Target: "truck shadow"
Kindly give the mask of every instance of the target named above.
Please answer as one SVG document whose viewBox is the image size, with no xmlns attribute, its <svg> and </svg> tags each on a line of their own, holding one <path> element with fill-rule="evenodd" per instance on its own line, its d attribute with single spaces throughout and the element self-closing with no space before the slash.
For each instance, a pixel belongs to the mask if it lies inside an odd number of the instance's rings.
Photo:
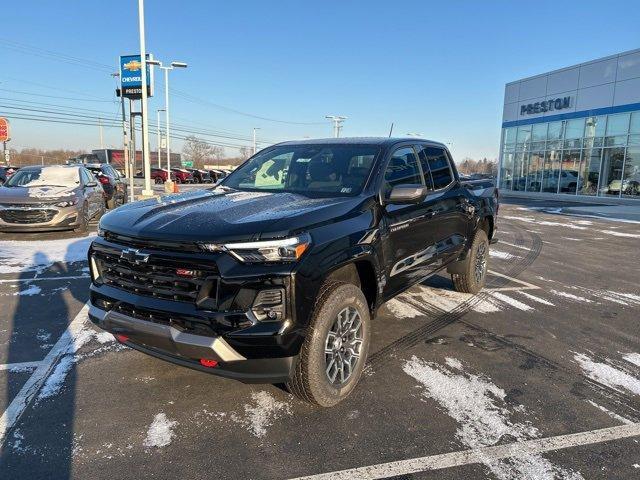
<svg viewBox="0 0 640 480">
<path fill-rule="evenodd" d="M 21 391 L 26 380 L 36 370 L 30 369 L 26 377 L 24 369 L 8 370 L 6 378 L 6 404 L 8 408 L 13 403 L 26 402 L 27 406 L 22 415 L 6 434 L 0 455 L 0 478 L 24 478 L 69 479 L 71 474 L 76 406 L 77 373 L 72 351 L 60 358 L 44 385 L 54 396 L 61 392 L 62 398 L 41 398 L 43 389 L 36 393 L 34 397 L 25 397 L 25 392 Z M 73 300 L 84 303 L 87 299 L 87 288 L 85 282 L 71 282 L 64 287 L 54 281 L 33 281 L 40 272 L 35 272 L 33 266 L 48 266 L 41 272 L 46 276 L 76 276 L 78 263 L 67 263 L 71 251 L 84 239 L 69 243 L 64 261 L 54 263 L 43 250 L 34 254 L 32 264 L 24 267 L 19 276 L 19 299 L 8 328 L 11 334 L 6 360 L 7 364 L 42 361 L 72 320 L 70 304 Z M 57 369 L 63 364 L 69 368 L 65 375 L 62 371 L 66 368 Z M 61 380 L 60 385 L 53 380 Z"/>
</svg>

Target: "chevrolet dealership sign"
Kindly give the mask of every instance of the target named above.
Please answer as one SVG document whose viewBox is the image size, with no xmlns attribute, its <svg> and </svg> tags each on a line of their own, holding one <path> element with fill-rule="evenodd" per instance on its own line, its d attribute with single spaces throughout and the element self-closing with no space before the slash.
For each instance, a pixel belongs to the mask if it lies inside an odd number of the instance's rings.
<svg viewBox="0 0 640 480">
<path fill-rule="evenodd" d="M 128 55 L 120 57 L 120 68 L 121 94 L 125 97 L 132 99 L 140 99 L 142 94 L 142 64 L 140 55 Z M 147 96 L 153 96 L 153 69 L 148 65 L 146 66 Z M 147 60 L 151 60 L 153 57 L 147 54 Z"/>
<path fill-rule="evenodd" d="M 571 103 L 571 96 L 566 97 L 558 98 L 545 101 L 532 103 L 520 106 L 520 115 L 528 115 L 563 109 L 569 108 Z"/>
</svg>

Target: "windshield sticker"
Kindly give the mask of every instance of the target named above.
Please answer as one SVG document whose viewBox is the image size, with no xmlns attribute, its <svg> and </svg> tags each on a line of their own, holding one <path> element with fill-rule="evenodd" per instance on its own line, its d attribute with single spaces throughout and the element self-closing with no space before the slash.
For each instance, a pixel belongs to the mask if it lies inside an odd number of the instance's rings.
<svg viewBox="0 0 640 480">
<path fill-rule="evenodd" d="M 344 187 L 341 189 L 341 193 L 351 193 L 352 189 L 351 187 Z"/>
</svg>

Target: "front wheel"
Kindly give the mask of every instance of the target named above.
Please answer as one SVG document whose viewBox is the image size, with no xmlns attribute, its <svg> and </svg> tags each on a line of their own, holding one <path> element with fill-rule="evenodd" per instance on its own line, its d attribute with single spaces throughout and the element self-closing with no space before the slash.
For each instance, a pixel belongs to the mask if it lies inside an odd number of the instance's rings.
<svg viewBox="0 0 640 480">
<path fill-rule="evenodd" d="M 452 280 L 456 291 L 460 292 L 476 294 L 484 287 L 486 280 L 486 274 L 488 266 L 489 254 L 489 243 L 487 235 L 484 230 L 478 229 L 475 235 L 468 254 L 465 260 L 464 273 L 458 274 L 452 274 Z"/>
<path fill-rule="evenodd" d="M 323 285 L 318 296 L 307 331 L 306 337 L 296 363 L 294 374 L 287 384 L 289 391 L 301 399 L 325 407 L 331 407 L 348 397 L 358 383 L 364 368 L 369 348 L 370 326 L 369 308 L 365 297 L 360 289 L 354 285 L 342 282 L 328 281 Z"/>
</svg>

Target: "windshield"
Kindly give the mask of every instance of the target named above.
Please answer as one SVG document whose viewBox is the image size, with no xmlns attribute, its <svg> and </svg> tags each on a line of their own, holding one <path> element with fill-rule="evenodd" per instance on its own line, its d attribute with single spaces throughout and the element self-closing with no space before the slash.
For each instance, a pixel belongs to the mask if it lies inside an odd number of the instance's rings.
<svg viewBox="0 0 640 480">
<path fill-rule="evenodd" d="M 65 168 L 54 167 L 38 169 L 20 170 L 13 175 L 4 186 L 13 187 L 35 187 L 50 186 L 73 187 L 77 186 L 81 182 L 77 168 Z"/>
<path fill-rule="evenodd" d="M 363 188 L 379 150 L 377 145 L 356 145 L 298 145 L 278 146 L 260 153 L 226 177 L 221 185 L 240 190 L 253 190 L 328 195 L 357 195 Z"/>
</svg>

